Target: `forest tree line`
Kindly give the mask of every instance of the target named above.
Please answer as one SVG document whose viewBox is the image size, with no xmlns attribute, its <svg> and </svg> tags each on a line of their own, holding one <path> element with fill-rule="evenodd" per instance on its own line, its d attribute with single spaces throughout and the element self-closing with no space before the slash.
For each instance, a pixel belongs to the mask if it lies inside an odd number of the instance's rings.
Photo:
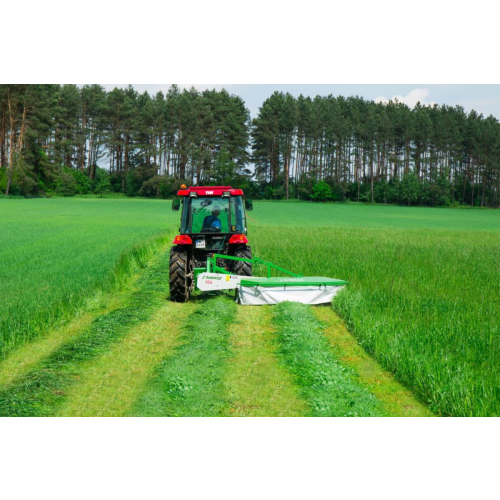
<svg viewBox="0 0 500 500">
<path fill-rule="evenodd" d="M 500 123 L 493 116 L 485 118 L 474 111 L 467 113 L 462 107 L 416 105 L 413 109 L 399 102 L 377 103 L 357 97 L 298 97 L 276 92 L 263 103 L 256 118 L 252 120 L 243 100 L 223 90 L 181 90 L 174 84 L 166 94 L 138 93 L 132 86 L 107 92 L 101 85 L 1 84 L 0 89 L 0 191 L 8 195 L 41 196 L 118 192 L 130 196 L 171 197 L 180 183 L 199 184 L 231 184 L 243 188 L 254 198 L 285 199 L 291 198 L 342 201 L 349 200 L 410 205 L 447 206 L 454 204 L 497 207 L 500 202 Z"/>
</svg>

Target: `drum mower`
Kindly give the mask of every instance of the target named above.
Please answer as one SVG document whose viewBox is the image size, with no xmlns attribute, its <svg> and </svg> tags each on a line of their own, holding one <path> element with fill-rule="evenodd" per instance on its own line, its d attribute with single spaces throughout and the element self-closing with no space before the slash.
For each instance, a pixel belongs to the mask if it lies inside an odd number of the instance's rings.
<svg viewBox="0 0 500 500">
<path fill-rule="evenodd" d="M 243 191 L 229 187 L 182 187 L 172 205 L 173 211 L 179 211 L 182 205 L 180 235 L 175 238 L 170 257 L 170 292 L 171 300 L 177 302 L 188 302 L 191 293 L 196 289 L 205 292 L 225 290 L 236 290 L 236 300 L 243 305 L 256 305 L 275 304 L 287 301 L 309 304 L 322 304 L 331 302 L 335 296 L 348 282 L 340 280 L 320 277 L 306 277 L 291 272 L 272 263 L 253 257 L 247 236 L 246 210 L 253 211 L 253 203 L 249 200 L 243 201 Z M 267 268 L 267 278 L 252 276 L 253 266 L 261 266 Z M 287 276 L 285 277 L 272 277 L 272 269 Z"/>
</svg>

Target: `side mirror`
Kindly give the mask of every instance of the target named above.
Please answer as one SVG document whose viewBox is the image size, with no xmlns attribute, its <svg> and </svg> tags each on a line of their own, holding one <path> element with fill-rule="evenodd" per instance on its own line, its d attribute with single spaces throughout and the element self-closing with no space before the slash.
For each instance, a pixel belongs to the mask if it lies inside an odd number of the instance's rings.
<svg viewBox="0 0 500 500">
<path fill-rule="evenodd" d="M 252 201 L 247 199 L 246 201 L 245 199 L 245 206 L 247 211 L 253 211 L 253 203 Z"/>
<path fill-rule="evenodd" d="M 181 203 L 180 199 L 178 198 L 177 198 L 173 200 L 172 206 L 172 210 L 175 211 L 179 211 Z"/>
</svg>

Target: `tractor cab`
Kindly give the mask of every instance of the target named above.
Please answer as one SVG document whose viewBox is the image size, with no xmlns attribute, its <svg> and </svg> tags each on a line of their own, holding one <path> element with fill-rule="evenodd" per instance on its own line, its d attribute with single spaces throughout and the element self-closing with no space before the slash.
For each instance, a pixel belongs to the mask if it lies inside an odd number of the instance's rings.
<svg viewBox="0 0 500 500">
<path fill-rule="evenodd" d="M 250 200 L 243 201 L 244 194 L 242 190 L 229 187 L 190 187 L 182 186 L 177 198 L 173 201 L 172 209 L 177 212 L 182 208 L 180 230 L 180 235 L 175 238 L 171 256 L 176 262 L 181 258 L 186 261 L 188 268 L 186 272 L 186 286 L 183 279 L 171 278 L 171 295 L 175 301 L 184 301 L 188 299 L 189 291 L 185 292 L 185 288 L 192 289 L 193 285 L 194 269 L 206 267 L 207 259 L 215 254 L 219 254 L 247 258 L 251 258 L 251 250 L 248 245 L 245 207 L 249 212 L 254 207 Z M 237 274 L 251 276 L 251 264 L 229 261 L 225 265 Z"/>
</svg>

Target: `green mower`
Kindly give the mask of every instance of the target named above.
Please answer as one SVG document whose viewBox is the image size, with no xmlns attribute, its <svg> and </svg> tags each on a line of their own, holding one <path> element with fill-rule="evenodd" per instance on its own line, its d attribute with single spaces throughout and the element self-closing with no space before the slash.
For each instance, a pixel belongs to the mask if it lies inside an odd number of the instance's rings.
<svg viewBox="0 0 500 500">
<path fill-rule="evenodd" d="M 299 302 L 307 304 L 321 304 L 330 303 L 337 294 L 348 282 L 340 280 L 320 277 L 304 277 L 258 258 L 253 258 L 247 235 L 246 216 L 245 210 L 253 210 L 253 203 L 249 200 L 243 202 L 243 191 L 229 187 L 182 187 L 172 205 L 173 211 L 178 211 L 182 208 L 180 235 L 175 238 L 170 257 L 170 297 L 173 302 L 187 302 L 191 294 L 195 289 L 205 292 L 225 290 L 235 290 L 238 303 L 245 305 L 270 305 L 286 301 Z M 252 272 L 254 265 L 259 265 L 267 268 L 267 278 L 253 277 Z M 287 275 L 287 277 L 271 277 L 271 269 Z"/>
</svg>

